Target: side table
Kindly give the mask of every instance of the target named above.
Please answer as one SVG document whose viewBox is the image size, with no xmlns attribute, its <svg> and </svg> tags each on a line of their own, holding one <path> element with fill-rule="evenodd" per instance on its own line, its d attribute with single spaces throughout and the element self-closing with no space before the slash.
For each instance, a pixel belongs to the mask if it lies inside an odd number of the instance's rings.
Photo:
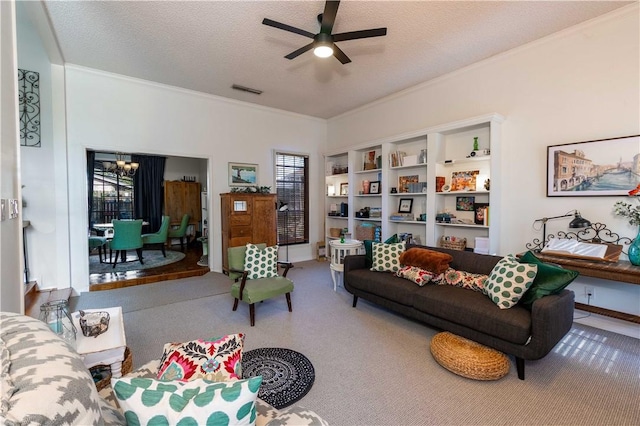
<svg viewBox="0 0 640 426">
<path fill-rule="evenodd" d="M 335 292 L 337 289 L 337 281 L 336 276 L 342 273 L 344 268 L 344 258 L 348 255 L 364 254 L 364 247 L 362 242 L 358 240 L 345 240 L 345 242 L 341 242 L 338 240 L 333 240 L 329 242 L 331 250 L 331 260 L 330 267 Z"/>
<path fill-rule="evenodd" d="M 112 377 L 117 378 L 121 377 L 122 373 L 122 363 L 125 359 L 126 339 L 125 335 L 122 311 L 121 307 L 112 307 L 114 308 L 94 309 L 86 309 L 85 312 L 98 312 L 105 311 L 109 313 L 110 317 L 109 325 L 107 331 L 95 337 L 87 337 L 83 335 L 79 322 L 80 313 L 75 311 L 72 315 L 73 322 L 78 331 L 76 340 L 77 352 L 83 359 L 84 364 L 88 369 L 97 365 L 110 365 Z"/>
</svg>

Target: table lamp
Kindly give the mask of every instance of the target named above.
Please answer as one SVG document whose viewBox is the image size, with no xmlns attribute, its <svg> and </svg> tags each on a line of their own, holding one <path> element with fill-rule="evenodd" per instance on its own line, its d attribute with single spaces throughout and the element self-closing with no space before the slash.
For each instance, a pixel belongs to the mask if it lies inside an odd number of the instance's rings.
<svg viewBox="0 0 640 426">
<path fill-rule="evenodd" d="M 538 222 L 542 222 L 543 239 L 539 246 L 534 250 L 539 252 L 547 244 L 546 223 L 551 220 L 574 216 L 574 218 L 569 224 L 569 228 L 575 229 L 586 228 L 592 225 L 589 220 L 583 218 L 577 210 L 573 210 L 563 215 L 556 216 L 550 217 L 545 217 L 535 220 L 534 224 Z"/>
</svg>

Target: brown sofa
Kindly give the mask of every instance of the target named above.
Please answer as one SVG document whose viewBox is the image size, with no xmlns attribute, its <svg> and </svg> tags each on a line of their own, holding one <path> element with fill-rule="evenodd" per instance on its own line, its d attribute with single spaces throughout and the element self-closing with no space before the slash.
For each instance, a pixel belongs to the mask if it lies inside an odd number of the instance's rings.
<svg viewBox="0 0 640 426">
<path fill-rule="evenodd" d="M 519 304 L 508 309 L 500 309 L 484 293 L 447 285 L 428 284 L 422 287 L 406 279 L 397 277 L 392 273 L 371 271 L 366 266 L 365 255 L 346 256 L 344 263 L 344 288 L 353 294 L 353 308 L 357 303 L 359 297 L 439 329 L 445 330 L 514 356 L 519 379 L 524 380 L 524 361 L 540 359 L 550 352 L 571 328 L 573 322 L 574 302 L 574 293 L 563 289 L 559 294 L 542 297 L 533 303 L 530 310 Z M 420 247 L 451 254 L 453 259 L 449 266 L 457 270 L 488 275 L 501 257 L 432 247 L 407 245 L 409 247 Z"/>
</svg>

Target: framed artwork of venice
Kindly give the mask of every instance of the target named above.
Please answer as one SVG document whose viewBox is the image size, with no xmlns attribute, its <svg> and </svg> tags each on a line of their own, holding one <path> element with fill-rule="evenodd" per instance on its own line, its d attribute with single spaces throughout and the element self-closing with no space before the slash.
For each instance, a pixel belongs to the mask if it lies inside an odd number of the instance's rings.
<svg viewBox="0 0 640 426">
<path fill-rule="evenodd" d="M 625 195 L 640 183 L 640 135 L 622 137 L 550 146 L 547 147 L 547 197 L 570 196 L 606 196 Z"/>
</svg>

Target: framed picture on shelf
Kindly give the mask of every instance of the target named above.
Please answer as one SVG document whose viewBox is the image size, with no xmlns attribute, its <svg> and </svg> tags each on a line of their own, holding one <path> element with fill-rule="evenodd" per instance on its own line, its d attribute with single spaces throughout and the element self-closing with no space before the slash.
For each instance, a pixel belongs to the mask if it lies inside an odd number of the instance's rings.
<svg viewBox="0 0 640 426">
<path fill-rule="evenodd" d="M 477 225 L 488 225 L 489 217 L 489 203 L 473 203 L 474 215 L 474 223 Z"/>
<path fill-rule="evenodd" d="M 340 186 L 340 195 L 344 195 L 344 196 L 348 195 L 349 189 L 349 184 L 347 183 L 341 183 Z"/>
<path fill-rule="evenodd" d="M 460 171 L 452 172 L 451 191 L 476 191 L 476 177 L 479 173 L 479 170 L 475 170 L 473 171 Z"/>
<path fill-rule="evenodd" d="M 229 186 L 256 186 L 258 183 L 257 179 L 258 175 L 258 164 L 236 163 L 229 162 L 228 165 Z"/>
<path fill-rule="evenodd" d="M 400 176 L 399 178 L 399 182 L 398 191 L 401 193 L 408 193 L 409 191 L 409 184 L 412 183 L 418 183 L 419 181 L 419 176 L 417 175 L 412 175 L 408 176 Z"/>
<path fill-rule="evenodd" d="M 474 207 L 475 197 L 471 197 L 460 196 L 456 197 L 456 210 L 459 211 L 474 211 Z"/>
<path fill-rule="evenodd" d="M 608 196 L 627 195 L 630 190 L 640 183 L 640 176 L 636 170 L 637 159 L 640 152 L 640 135 L 622 137 L 550 146 L 547 147 L 547 197 L 568 196 Z"/>
<path fill-rule="evenodd" d="M 399 201 L 398 213 L 411 213 L 412 209 L 413 199 L 411 198 L 401 198 Z"/>
<path fill-rule="evenodd" d="M 380 192 L 380 181 L 374 181 L 370 182 L 370 189 L 369 193 L 372 194 L 379 194 Z"/>
</svg>

